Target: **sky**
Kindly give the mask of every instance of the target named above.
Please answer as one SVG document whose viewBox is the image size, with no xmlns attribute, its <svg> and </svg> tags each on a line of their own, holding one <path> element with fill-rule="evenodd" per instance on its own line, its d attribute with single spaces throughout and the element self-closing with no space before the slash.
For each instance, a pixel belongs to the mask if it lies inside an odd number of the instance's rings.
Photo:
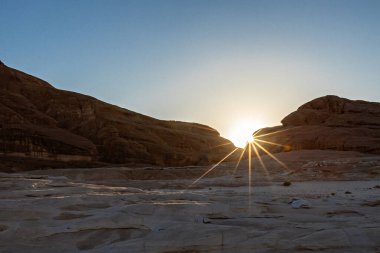
<svg viewBox="0 0 380 253">
<path fill-rule="evenodd" d="M 59 88 L 84 93 L 113 104 L 160 119 L 203 123 L 217 129 L 222 136 L 233 139 L 243 131 L 251 132 L 259 127 L 279 125 L 282 118 L 313 98 L 331 94 L 352 99 L 380 101 L 380 1 L 353 0 L 265 0 L 261 1 L 175 0 L 130 1 L 126 0 L 0 0 L 0 59 L 9 66 L 39 77 Z"/>
</svg>

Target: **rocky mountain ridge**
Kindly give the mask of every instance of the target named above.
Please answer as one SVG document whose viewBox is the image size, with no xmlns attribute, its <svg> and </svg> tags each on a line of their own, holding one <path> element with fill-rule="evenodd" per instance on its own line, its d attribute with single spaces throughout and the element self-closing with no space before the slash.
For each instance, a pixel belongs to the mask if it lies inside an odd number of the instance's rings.
<svg viewBox="0 0 380 253">
<path fill-rule="evenodd" d="M 145 164 L 175 166 L 209 164 L 218 161 L 235 147 L 229 140 L 222 138 L 216 130 L 202 124 L 160 120 L 150 117 L 100 101 L 92 97 L 73 92 L 56 89 L 50 84 L 38 78 L 8 67 L 1 62 L 0 67 L 0 158 L 2 162 L 3 169 L 17 170 L 20 165 L 26 164 L 21 159 L 28 159 L 26 163 L 32 167 L 78 166 L 66 164 L 73 163 L 82 163 L 86 166 L 95 166 L 99 163 L 126 164 Z"/>
<path fill-rule="evenodd" d="M 357 100 L 351 100 L 335 96 L 330 95 L 317 98 L 301 106 L 294 112 L 285 117 L 281 122 L 282 126 L 267 128 L 262 129 L 257 135 L 262 135 L 261 139 L 281 144 L 284 146 L 277 146 L 266 144 L 264 145 L 273 152 L 277 152 L 293 150 L 303 150 L 307 149 L 355 151 L 365 153 L 380 154 L 380 103 Z"/>
</svg>

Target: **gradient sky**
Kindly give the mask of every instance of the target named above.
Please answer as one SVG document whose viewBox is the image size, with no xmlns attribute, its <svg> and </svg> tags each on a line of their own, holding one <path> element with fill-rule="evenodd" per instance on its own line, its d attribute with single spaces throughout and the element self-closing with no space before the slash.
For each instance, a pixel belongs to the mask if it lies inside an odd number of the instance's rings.
<svg viewBox="0 0 380 253">
<path fill-rule="evenodd" d="M 110 0 L 32 0 L 0 0 L 0 59 L 9 66 L 19 69 L 48 81 L 58 88 L 76 91 L 156 118 L 196 122 L 212 126 L 228 137 L 230 129 L 239 121 L 256 121 L 260 125 L 278 125 L 281 119 L 302 104 L 316 97 L 333 94 L 353 99 L 380 101 L 380 1 L 346 0 L 251 1 L 161 0 L 144 1 Z"/>
</svg>

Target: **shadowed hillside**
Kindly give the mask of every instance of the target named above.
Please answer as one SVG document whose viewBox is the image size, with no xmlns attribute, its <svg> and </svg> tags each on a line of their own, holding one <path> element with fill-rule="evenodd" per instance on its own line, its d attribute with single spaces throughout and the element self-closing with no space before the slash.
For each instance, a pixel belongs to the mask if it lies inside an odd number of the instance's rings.
<svg viewBox="0 0 380 253">
<path fill-rule="evenodd" d="M 73 92 L 56 89 L 48 83 L 37 78 L 6 66 L 0 62 L 0 153 L 4 170 L 32 169 L 30 167 L 59 166 L 96 166 L 101 163 L 124 164 L 181 165 L 209 164 L 218 161 L 235 147 L 230 141 L 222 138 L 216 130 L 204 125 L 174 121 L 163 121 L 130 111 L 98 100 L 92 97 Z"/>
<path fill-rule="evenodd" d="M 263 140 L 284 145 L 285 146 L 274 145 L 266 143 L 260 143 L 273 152 L 277 152 L 293 150 L 315 149 L 326 150 L 337 150 L 358 151 L 364 153 L 380 154 L 380 103 L 357 100 L 355 101 L 331 95 L 315 99 L 303 105 L 282 120 L 282 126 L 261 129 L 256 135 Z"/>
</svg>

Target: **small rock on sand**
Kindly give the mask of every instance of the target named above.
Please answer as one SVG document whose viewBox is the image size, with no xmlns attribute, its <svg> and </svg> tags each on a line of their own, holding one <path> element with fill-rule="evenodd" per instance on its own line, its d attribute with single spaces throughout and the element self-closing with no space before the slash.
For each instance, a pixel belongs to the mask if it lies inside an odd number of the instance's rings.
<svg viewBox="0 0 380 253">
<path fill-rule="evenodd" d="M 290 203 L 292 207 L 292 208 L 296 209 L 303 208 L 311 208 L 311 204 L 306 200 L 302 199 L 295 199 L 290 202 Z"/>
</svg>

